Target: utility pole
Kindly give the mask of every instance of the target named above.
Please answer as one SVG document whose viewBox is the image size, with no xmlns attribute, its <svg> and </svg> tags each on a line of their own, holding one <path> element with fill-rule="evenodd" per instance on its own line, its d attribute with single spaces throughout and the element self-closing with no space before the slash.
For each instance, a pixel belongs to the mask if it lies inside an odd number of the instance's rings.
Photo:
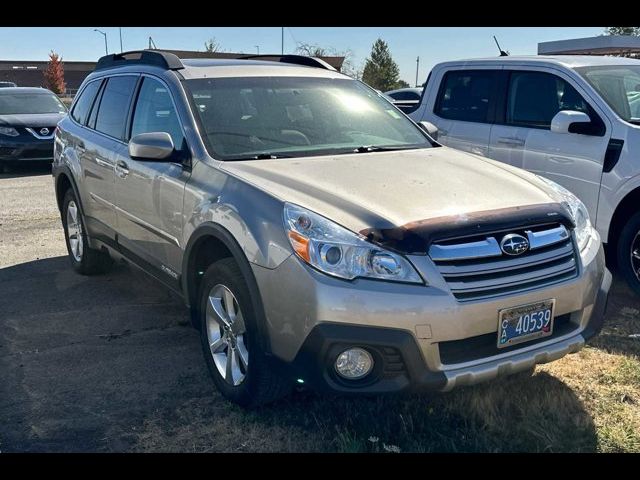
<svg viewBox="0 0 640 480">
<path fill-rule="evenodd" d="M 98 29 L 94 29 L 94 31 L 99 33 L 103 35 L 104 36 L 105 48 L 105 54 L 108 55 L 108 49 L 107 38 L 107 34 L 104 32 Z"/>
<path fill-rule="evenodd" d="M 121 54 L 123 51 L 122 34 L 122 27 L 119 27 L 120 46 Z"/>
<path fill-rule="evenodd" d="M 259 45 L 255 45 L 255 47 L 257 50 L 257 54 L 260 55 L 260 49 Z"/>
<path fill-rule="evenodd" d="M 416 74 L 415 87 L 418 87 L 418 82 L 419 64 L 419 55 L 416 60 Z"/>
<path fill-rule="evenodd" d="M 284 27 L 281 27 L 281 55 L 285 54 L 284 53 Z"/>
</svg>

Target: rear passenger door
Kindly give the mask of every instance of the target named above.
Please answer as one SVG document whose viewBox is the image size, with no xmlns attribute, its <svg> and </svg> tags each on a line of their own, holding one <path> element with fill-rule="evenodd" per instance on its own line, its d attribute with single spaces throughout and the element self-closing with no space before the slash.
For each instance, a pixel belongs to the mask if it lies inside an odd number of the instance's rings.
<svg viewBox="0 0 640 480">
<path fill-rule="evenodd" d="M 181 267 L 182 204 L 185 183 L 190 174 L 189 162 L 190 158 L 182 125 L 169 89 L 163 81 L 153 76 L 143 75 L 137 89 L 136 97 L 132 110 L 127 140 L 141 133 L 166 132 L 171 136 L 175 149 L 172 161 L 144 161 L 132 159 L 128 152 L 128 144 L 123 144 L 116 154 L 116 201 L 118 222 L 119 244 L 130 253 L 176 280 Z"/>
<path fill-rule="evenodd" d="M 487 68 L 480 69 L 455 69 L 447 70 L 443 75 L 433 109 L 431 114 L 425 115 L 423 119 L 434 123 L 438 128 L 438 141 L 450 147 L 487 157 L 489 140 L 491 132 L 497 84 L 501 67 L 495 68 Z"/>
</svg>

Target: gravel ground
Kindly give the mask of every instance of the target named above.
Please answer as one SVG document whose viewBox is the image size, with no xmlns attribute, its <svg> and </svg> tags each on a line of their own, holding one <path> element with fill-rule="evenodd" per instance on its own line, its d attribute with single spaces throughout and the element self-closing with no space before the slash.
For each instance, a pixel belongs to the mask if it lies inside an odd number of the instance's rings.
<svg viewBox="0 0 640 480">
<path fill-rule="evenodd" d="M 46 168 L 38 171 L 31 169 L 0 177 L 0 452 L 31 451 L 513 451 L 617 451 L 640 450 L 640 397 L 640 364 L 637 360 L 638 344 L 630 334 L 637 333 L 640 303 L 618 279 L 614 282 L 606 328 L 596 346 L 540 369 L 531 380 L 511 379 L 441 395 L 384 399 L 331 399 L 300 392 L 274 406 L 248 413 L 224 401 L 211 385 L 202 357 L 197 333 L 188 325 L 187 313 L 178 297 L 133 268 L 118 266 L 106 276 L 84 277 L 73 272 L 68 261 L 51 177 Z M 508 423 L 497 410 L 511 412 Z M 524 411 L 521 398 L 527 399 Z"/>
</svg>

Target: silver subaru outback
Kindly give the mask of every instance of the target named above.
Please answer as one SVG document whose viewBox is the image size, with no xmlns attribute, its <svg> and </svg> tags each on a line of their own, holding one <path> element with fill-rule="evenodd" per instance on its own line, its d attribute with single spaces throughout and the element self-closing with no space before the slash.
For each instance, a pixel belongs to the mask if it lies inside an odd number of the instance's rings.
<svg viewBox="0 0 640 480">
<path fill-rule="evenodd" d="M 139 51 L 102 57 L 76 97 L 71 112 L 56 128 L 53 176 L 71 264 L 81 274 L 103 273 L 114 260 L 124 260 L 146 272 L 182 296 L 201 337 L 205 360 L 215 385 L 225 397 L 246 407 L 264 404 L 285 395 L 294 385 L 335 392 L 372 394 L 427 389 L 443 391 L 518 372 L 529 372 L 537 365 L 577 351 L 601 328 L 611 277 L 605 266 L 601 243 L 583 204 L 570 192 L 548 180 L 516 168 L 441 146 L 428 133 L 430 125 L 414 123 L 374 90 L 313 58 L 290 56 L 258 60 L 183 60 L 161 51 Z"/>
</svg>

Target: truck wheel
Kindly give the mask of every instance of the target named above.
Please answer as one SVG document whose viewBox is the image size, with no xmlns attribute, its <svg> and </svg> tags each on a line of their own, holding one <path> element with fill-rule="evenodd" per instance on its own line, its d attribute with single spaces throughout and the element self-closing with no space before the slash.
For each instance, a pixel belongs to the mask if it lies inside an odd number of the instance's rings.
<svg viewBox="0 0 640 480">
<path fill-rule="evenodd" d="M 258 341 L 258 331 L 250 291 L 238 266 L 232 258 L 225 258 L 214 263 L 208 268 L 203 278 L 200 290 L 199 312 L 201 324 L 201 342 L 206 363 L 214 383 L 225 398 L 244 407 L 251 408 L 272 402 L 288 394 L 292 384 L 268 368 L 268 364 Z"/>
<path fill-rule="evenodd" d="M 640 212 L 636 212 L 629 220 L 621 231 L 617 246 L 617 262 L 619 270 L 629 285 L 637 295 L 640 295 Z"/>
<path fill-rule="evenodd" d="M 79 273 L 85 275 L 91 275 L 106 272 L 113 261 L 107 253 L 90 248 L 87 241 L 87 237 L 81 212 L 78 206 L 78 202 L 72 189 L 68 189 L 64 197 L 62 215 L 62 219 L 64 230 L 67 249 L 73 268 Z"/>
</svg>

